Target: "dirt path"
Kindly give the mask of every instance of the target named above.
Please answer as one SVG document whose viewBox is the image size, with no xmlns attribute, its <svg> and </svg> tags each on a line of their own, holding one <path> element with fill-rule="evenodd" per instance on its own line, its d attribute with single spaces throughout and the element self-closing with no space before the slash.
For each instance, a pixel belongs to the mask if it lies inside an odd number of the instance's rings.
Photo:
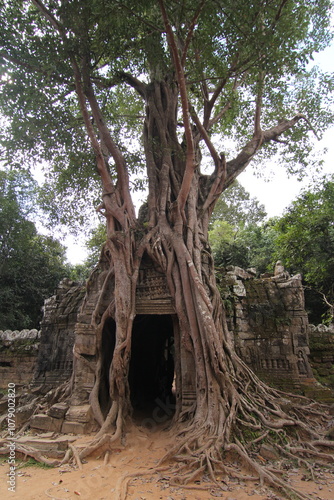
<svg viewBox="0 0 334 500">
<path fill-rule="evenodd" d="M 234 481 L 225 483 L 221 482 L 222 489 L 204 481 L 192 484 L 188 488 L 171 485 L 175 477 L 167 470 L 160 473 L 155 471 L 159 460 L 165 453 L 171 444 L 171 438 L 166 431 L 157 430 L 153 432 L 141 427 L 133 427 L 129 434 L 126 448 L 115 448 L 106 465 L 102 458 L 89 459 L 83 466 L 82 470 L 75 466 L 67 465 L 59 468 L 45 469 L 36 466 L 17 468 L 15 493 L 8 490 L 8 479 L 9 465 L 5 462 L 0 462 L 0 500 L 43 500 L 47 499 L 62 500 L 75 500 L 79 498 L 86 500 L 153 500 L 213 500 L 218 497 L 227 500 L 277 500 L 283 498 L 278 494 L 273 492 L 255 482 Z M 311 481 L 297 469 L 288 469 L 285 474 L 291 484 L 305 493 L 312 494 L 316 500 L 334 500 L 334 474 L 327 469 L 318 470 L 315 481 Z M 77 446 L 88 440 L 86 436 L 75 441 Z"/>
</svg>

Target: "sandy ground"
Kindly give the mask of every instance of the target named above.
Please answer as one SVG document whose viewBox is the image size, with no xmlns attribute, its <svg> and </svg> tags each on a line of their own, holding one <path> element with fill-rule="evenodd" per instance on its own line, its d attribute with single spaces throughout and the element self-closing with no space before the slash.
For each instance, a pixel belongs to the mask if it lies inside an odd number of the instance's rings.
<svg viewBox="0 0 334 500">
<path fill-rule="evenodd" d="M 166 431 L 159 429 L 153 431 L 140 427 L 133 427 L 129 434 L 125 448 L 115 448 L 109 458 L 108 464 L 104 463 L 103 457 L 89 458 L 80 471 L 77 466 L 69 465 L 51 469 L 43 469 L 37 466 L 21 467 L 17 458 L 16 480 L 15 493 L 8 490 L 9 465 L 5 462 L 0 462 L 0 500 L 40 500 L 45 499 L 64 500 L 80 498 L 84 500 L 116 500 L 120 498 L 128 500 L 213 500 L 217 498 L 228 500 L 278 500 L 284 497 L 266 488 L 262 488 L 257 482 L 231 481 L 224 483 L 218 475 L 217 480 L 221 482 L 222 488 L 204 481 L 191 484 L 186 488 L 172 485 L 174 477 L 168 469 L 162 473 L 156 471 L 158 461 L 170 447 L 173 439 Z M 292 468 L 286 471 L 285 476 L 293 486 L 305 493 L 311 494 L 317 500 L 334 500 L 334 474 L 325 468 L 317 470 L 315 481 L 310 479 L 299 470 Z M 82 444 L 88 437 L 78 437 L 76 445 Z"/>
</svg>

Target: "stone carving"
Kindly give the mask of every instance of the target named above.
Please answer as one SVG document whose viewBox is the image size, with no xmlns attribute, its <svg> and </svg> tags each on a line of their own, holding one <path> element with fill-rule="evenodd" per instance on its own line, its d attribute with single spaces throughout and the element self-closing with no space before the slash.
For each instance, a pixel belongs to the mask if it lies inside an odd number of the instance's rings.
<svg viewBox="0 0 334 500">
<path fill-rule="evenodd" d="M 274 278 L 275 280 L 280 279 L 289 279 L 290 277 L 289 273 L 285 270 L 284 266 L 282 263 L 282 261 L 278 260 L 275 265 L 274 272 Z"/>
<path fill-rule="evenodd" d="M 159 298 L 169 298 L 170 296 L 165 276 L 157 271 L 153 268 L 148 268 L 140 270 L 138 283 L 136 293 L 137 298 L 144 299 L 144 298 L 153 300 Z"/>
<path fill-rule="evenodd" d="M 0 331 L 0 389 L 7 389 L 9 382 L 14 382 L 21 385 L 26 384 L 32 381 L 34 369 L 36 364 L 40 339 L 40 332 L 35 329 L 30 330 L 14 331 Z"/>
<path fill-rule="evenodd" d="M 334 389 L 334 325 L 333 323 L 327 326 L 322 324 L 316 326 L 310 325 L 309 335 L 310 355 L 309 357 L 311 366 L 316 374 L 321 378 L 322 382 L 333 389 Z"/>
<path fill-rule="evenodd" d="M 37 415 L 32 424 L 41 429 L 60 429 L 64 432 L 84 432 L 94 425 L 89 404 L 89 396 L 94 384 L 96 339 L 91 320 L 101 286 L 101 276 L 105 269 L 98 268 L 86 288 L 69 280 L 63 280 L 52 297 L 45 302 L 41 332 L 0 332 L 2 343 L 0 351 L 0 373 L 3 383 L 8 384 L 5 373 L 10 373 L 10 380 L 19 383 L 22 378 L 29 383 L 35 365 L 35 375 L 31 385 L 44 392 L 71 377 L 74 352 L 76 367 L 71 403 L 69 408 L 54 408 L 50 414 L 45 416 Z M 245 270 L 235 267 L 228 267 L 220 283 L 226 307 L 229 328 L 233 335 L 235 347 L 239 355 L 261 378 L 289 389 L 308 381 L 315 386 L 309 362 L 308 320 L 304 305 L 304 295 L 300 276 L 289 277 L 278 262 L 275 274 L 258 280 L 254 269 Z M 146 260 L 140 270 L 136 298 L 136 315 L 170 315 L 173 335 L 177 335 L 179 327 L 164 275 Z M 185 356 L 181 361 L 176 377 L 181 391 L 183 408 L 189 407 L 194 401 L 194 367 Z M 331 370 L 334 362 L 334 349 L 330 350 L 328 346 L 311 358 L 314 367 L 317 358 Z M 23 350 L 25 359 L 15 352 L 15 342 L 24 342 L 35 347 Z M 28 356 L 30 377 L 26 374 L 24 363 Z M 324 326 L 316 335 L 320 336 L 328 333 Z M 37 358 L 37 345 L 40 351 Z"/>
<path fill-rule="evenodd" d="M 221 282 L 221 286 L 226 287 L 224 298 L 232 304 L 232 309 L 229 313 L 228 318 L 229 328 L 233 333 L 236 350 L 240 356 L 261 378 L 284 387 L 297 385 L 301 383 L 301 378 L 313 378 L 312 373 L 308 360 L 309 349 L 308 344 L 308 319 L 304 304 L 304 295 L 300 276 L 290 278 L 279 260 L 275 267 L 275 275 L 258 279 L 252 274 L 238 268 L 229 267 Z"/>
<path fill-rule="evenodd" d="M 175 313 L 168 287 L 166 278 L 162 271 L 153 266 L 147 259 L 145 259 L 140 269 L 136 291 L 136 310 L 137 314 L 173 314 Z"/>
</svg>

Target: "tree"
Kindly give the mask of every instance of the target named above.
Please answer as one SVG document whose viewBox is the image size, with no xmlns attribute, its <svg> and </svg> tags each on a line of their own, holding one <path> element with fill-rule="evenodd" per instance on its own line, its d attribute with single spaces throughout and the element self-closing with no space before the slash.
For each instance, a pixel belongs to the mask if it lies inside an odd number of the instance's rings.
<svg viewBox="0 0 334 500">
<path fill-rule="evenodd" d="M 213 254 L 216 266 L 222 266 L 233 265 L 245 268 L 255 265 L 252 263 L 254 251 L 261 249 L 263 244 L 259 237 L 262 233 L 258 224 L 266 215 L 265 209 L 256 198 L 251 198 L 249 193 L 236 181 L 224 192 L 223 192 L 216 204 L 215 208 L 210 219 L 209 240 Z"/>
<path fill-rule="evenodd" d="M 277 218 L 272 218 L 259 225 L 251 225 L 243 230 L 238 237 L 238 244 L 247 246 L 248 250 L 249 261 L 248 265 L 257 269 L 258 274 L 259 273 L 273 272 L 276 261 L 280 259 L 276 254 L 276 239 L 277 235 L 276 224 Z"/>
<path fill-rule="evenodd" d="M 305 285 L 313 289 L 313 293 L 307 292 L 311 301 L 315 300 L 315 291 L 321 297 L 316 302 L 319 308 L 319 302 L 326 301 L 320 309 L 323 313 L 334 301 L 333 277 L 334 269 L 334 178 L 332 176 L 324 179 L 312 188 L 304 191 L 290 206 L 278 221 L 276 227 L 278 235 L 276 241 L 277 253 L 292 273 L 302 273 Z M 322 317 L 313 310 L 311 319 L 319 321 Z"/>
<path fill-rule="evenodd" d="M 65 248 L 57 241 L 50 237 L 39 235 L 33 222 L 27 219 L 34 206 L 33 195 L 35 187 L 33 181 L 24 173 L 0 171 L 0 330 L 18 330 L 28 328 L 38 328 L 42 315 L 42 307 L 45 299 L 52 295 L 61 278 L 67 275 L 68 270 L 65 264 Z"/>
<path fill-rule="evenodd" d="M 236 180 L 227 190 L 223 192 L 216 204 L 210 219 L 210 228 L 216 220 L 223 220 L 233 226 L 240 230 L 247 226 L 261 222 L 266 216 L 265 208 L 256 198 L 252 198 L 242 185 Z"/>
<path fill-rule="evenodd" d="M 88 255 L 82 264 L 77 264 L 71 267 L 69 277 L 75 281 L 79 281 L 83 282 L 89 278 L 89 276 L 96 265 L 98 264 L 102 249 L 106 240 L 106 229 L 105 224 L 99 223 L 96 227 L 90 230 L 88 238 L 85 243 L 85 246 L 88 251 Z"/>
<path fill-rule="evenodd" d="M 90 401 L 96 420 L 102 425 L 98 438 L 81 456 L 102 446 L 107 446 L 121 435 L 131 408 L 128 377 L 131 349 L 131 333 L 136 311 L 135 292 L 141 260 L 146 256 L 165 273 L 181 334 L 175 341 L 175 362 L 178 367 L 185 356 L 194 367 L 194 402 L 185 412 L 181 407 L 182 386 L 178 373 L 175 424 L 187 420 L 183 439 L 171 452 L 171 456 L 182 454 L 189 470 L 211 468 L 221 465 L 222 451 L 235 453 L 251 464 L 263 478 L 276 485 L 283 482 L 251 460 L 240 440 L 245 440 L 249 427 L 267 436 L 272 429 L 290 427 L 315 436 L 300 419 L 283 411 L 277 401 L 277 393 L 260 382 L 235 353 L 215 281 L 212 257 L 207 243 L 209 219 L 218 198 L 256 156 L 260 158 L 279 150 L 284 154 L 290 170 L 305 163 L 312 146 L 313 126 L 322 131 L 332 118 L 327 107 L 322 107 L 322 98 L 327 95 L 331 79 L 314 71 L 308 74 L 305 66 L 314 51 L 323 48 L 329 41 L 329 1 L 204 1 L 166 2 L 162 0 L 116 1 L 86 0 L 66 2 L 33 0 L 29 2 L 2 2 L 1 55 L 4 66 L 1 110 L 12 118 L 4 134 L 4 144 L 15 144 L 17 162 L 22 151 L 26 159 L 40 157 L 53 163 L 52 177 L 57 177 L 62 188 L 62 209 L 68 192 L 71 205 L 81 209 L 77 196 L 86 186 L 91 192 L 98 175 L 102 186 L 102 200 L 98 209 L 106 218 L 107 237 L 102 259 L 109 264 L 93 318 L 97 341 L 96 378 Z M 115 320 L 115 344 L 108 377 L 109 411 L 104 414 L 97 396 L 103 370 L 101 335 L 105 322 Z M 147 175 L 148 191 L 146 217 L 137 219 L 130 188 L 143 164 Z M 215 133 L 224 139 L 233 138 L 238 149 L 234 156 L 226 157 L 223 144 L 214 144 Z M 201 173 L 201 157 L 207 154 L 212 173 Z M 52 183 L 52 191 L 57 192 L 57 183 Z M 138 143 L 133 139 L 139 129 Z"/>
</svg>

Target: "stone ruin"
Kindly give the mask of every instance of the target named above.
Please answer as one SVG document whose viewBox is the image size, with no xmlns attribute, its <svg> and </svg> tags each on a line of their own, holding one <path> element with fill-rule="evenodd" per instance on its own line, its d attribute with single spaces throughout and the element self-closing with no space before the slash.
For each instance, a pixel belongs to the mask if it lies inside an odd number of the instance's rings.
<svg viewBox="0 0 334 500">
<path fill-rule="evenodd" d="M 313 374 L 308 359 L 310 353 L 308 334 L 309 330 L 308 317 L 305 309 L 303 288 L 300 274 L 292 277 L 283 272 L 274 275 L 256 278 L 252 270 L 246 271 L 237 267 L 229 267 L 222 280 L 223 295 L 228 312 L 228 323 L 230 331 L 233 331 L 236 351 L 261 379 L 284 388 L 294 388 L 309 379 L 313 379 Z"/>
<path fill-rule="evenodd" d="M 30 330 L 14 331 L 0 331 L 0 389 L 7 388 L 9 382 L 14 382 L 19 385 L 23 385 L 32 382 L 34 372 L 37 361 L 39 348 L 41 339 L 41 333 L 35 329 Z"/>
<path fill-rule="evenodd" d="M 3 390 L 10 381 L 20 385 L 30 384 L 30 390 L 45 394 L 72 376 L 72 393 L 70 404 L 59 403 L 52 406 L 46 415 L 34 415 L 30 422 L 31 427 L 39 430 L 69 433 L 84 433 L 93 430 L 94 422 L 89 403 L 89 396 L 94 383 L 95 361 L 95 336 L 90 322 L 103 279 L 104 268 L 97 268 L 90 279 L 87 288 L 69 280 L 63 280 L 52 297 L 45 302 L 41 332 L 0 332 L 2 343 L 0 354 L 0 382 Z M 330 360 L 324 348 L 321 355 L 317 352 L 310 353 L 309 334 L 313 332 L 309 325 L 304 303 L 304 295 L 300 275 L 291 277 L 278 266 L 274 276 L 267 275 L 257 278 L 254 270 L 244 270 L 237 267 L 227 267 L 219 282 L 226 310 L 229 329 L 233 332 L 236 351 L 258 376 L 268 382 L 286 390 L 296 390 L 313 397 L 320 387 L 313 374 L 311 366 L 324 362 L 333 375 L 334 350 L 332 348 Z M 137 306 L 133 334 L 133 360 L 129 377 L 130 389 L 134 394 L 147 383 L 139 375 L 141 358 L 145 357 L 146 350 L 151 349 L 149 358 L 157 358 L 166 347 L 170 349 L 178 324 L 163 273 L 144 260 L 140 273 L 136 300 Z M 193 401 L 194 391 L 193 368 L 187 359 L 182 359 L 180 368 L 182 384 L 182 403 L 185 407 Z M 110 365 L 113 349 L 114 321 L 106 322 L 103 334 L 103 348 L 106 370 Z M 322 398 L 333 403 L 333 393 L 323 387 Z M 73 378 L 73 358 L 78 365 Z"/>
<path fill-rule="evenodd" d="M 309 359 L 313 371 L 319 381 L 327 386 L 334 388 L 334 323 L 328 326 L 321 324 L 316 326 L 310 324 L 309 339 L 310 354 Z"/>
</svg>

